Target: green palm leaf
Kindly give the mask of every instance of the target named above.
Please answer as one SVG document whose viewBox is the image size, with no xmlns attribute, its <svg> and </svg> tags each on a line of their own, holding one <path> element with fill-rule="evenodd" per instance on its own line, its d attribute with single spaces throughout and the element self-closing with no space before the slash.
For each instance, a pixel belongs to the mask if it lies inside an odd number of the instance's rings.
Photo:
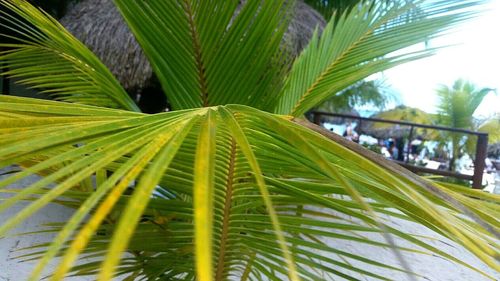
<svg viewBox="0 0 500 281">
<path fill-rule="evenodd" d="M 478 4 L 482 1 L 441 1 L 430 3 L 423 1 L 414 1 L 410 3 L 403 1 L 397 1 L 387 6 L 383 1 L 369 2 L 363 4 L 360 9 L 354 9 L 350 14 L 345 14 L 337 21 L 331 20 L 320 37 L 317 32 L 308 46 L 294 63 L 293 67 L 280 94 L 280 100 L 274 112 L 299 116 L 337 92 L 370 75 L 406 62 L 432 55 L 435 49 L 430 49 L 416 52 L 408 51 L 394 52 L 444 33 L 452 25 L 469 18 L 475 13 L 470 7 Z M 410 22 L 405 16 L 411 12 Z M 418 12 L 412 13 L 418 7 Z"/>
<path fill-rule="evenodd" d="M 194 181 L 193 185 L 194 193 L 193 205 L 195 212 L 195 248 L 197 279 L 204 281 L 212 280 L 212 247 L 213 217 L 212 219 L 213 209 L 214 185 L 216 134 L 216 126 L 213 113 L 209 110 L 199 136 L 196 153 L 196 159 L 194 165 Z"/>
<path fill-rule="evenodd" d="M 0 12 L 2 19 L 2 26 L 25 39 L 16 39 L 16 43 L 0 43 L 0 47 L 6 49 L 0 52 L 0 60 L 8 64 L 10 70 L 4 72 L 5 75 L 19 79 L 19 82 L 49 94 L 60 100 L 107 107 L 138 111 L 138 108 L 108 69 L 89 49 L 63 28 L 54 18 L 30 5 L 25 0 L 2 0 L 0 4 L 8 10 Z M 11 36 L 0 34 L 1 37 L 6 36 Z M 27 21 L 21 21 L 19 17 Z"/>
<path fill-rule="evenodd" d="M 498 267 L 494 258 L 499 249 L 490 233 L 481 230 L 479 225 L 465 218 L 450 204 L 423 187 L 414 184 L 400 175 L 389 172 L 349 150 L 284 118 L 242 106 L 230 106 L 148 115 L 78 105 L 64 104 L 67 115 L 61 117 L 61 103 L 0 96 L 0 110 L 19 117 L 0 118 L 9 121 L 10 128 L 25 128 L 27 120 L 33 120 L 32 130 L 52 130 L 40 120 L 60 118 L 70 128 L 73 123 L 81 124 L 78 117 L 93 116 L 97 120 L 88 123 L 89 133 L 39 137 L 33 150 L 26 151 L 26 147 L 35 144 L 30 138 L 10 143 L 0 149 L 0 162 L 5 166 L 38 155 L 39 162 L 1 181 L 3 187 L 32 173 L 65 164 L 63 168 L 17 193 L 14 198 L 3 201 L 0 211 L 20 200 L 35 197 L 33 203 L 1 226 L 0 235 L 59 196 L 79 209 L 43 255 L 41 266 L 61 250 L 64 257 L 53 278 L 59 280 L 64 276 L 79 255 L 102 259 L 98 253 L 109 252 L 100 265 L 93 262 L 73 268 L 81 274 L 100 272 L 102 280 L 117 274 L 157 277 L 195 276 L 195 257 L 206 256 L 212 261 L 197 271 L 208 279 L 247 275 L 252 279 L 262 276 L 281 278 L 290 274 L 290 278 L 321 279 L 326 274 L 356 280 L 351 274 L 360 274 L 382 280 L 387 279 L 331 256 L 344 257 L 389 270 L 402 270 L 393 265 L 388 265 L 330 247 L 335 240 L 346 240 L 377 247 L 392 247 L 397 251 L 415 251 L 401 246 L 372 241 L 364 237 L 363 233 L 374 232 L 398 237 L 440 256 L 468 266 L 447 253 L 435 248 L 420 238 L 403 233 L 379 221 L 365 211 L 368 198 L 373 212 L 393 216 L 420 223 L 462 244 L 491 266 Z M 482 205 L 456 191 L 442 187 L 442 191 L 454 197 L 493 227 L 500 226 L 496 218 L 500 211 L 496 205 Z M 104 169 L 112 174 L 103 178 L 94 191 L 72 191 L 85 179 Z M 199 172 L 212 170 L 214 181 L 204 180 L 205 184 L 213 183 L 213 189 L 204 189 L 205 195 L 198 194 L 196 187 L 204 177 Z M 211 218 L 202 218 L 203 226 L 213 230 L 202 234 L 192 225 L 197 223 L 196 214 L 207 216 L 206 207 L 213 210 Z M 189 246 L 198 234 L 205 237 L 202 254 Z M 125 249 L 136 254 L 135 258 L 123 257 L 122 265 L 117 267 L 121 254 Z M 130 196 L 122 194 L 133 180 L 137 181 Z M 118 120 L 102 120 L 112 112 L 123 116 Z M 43 107 L 47 115 L 38 117 L 39 107 Z M 144 242 L 144 236 L 155 241 L 153 246 Z M 54 188 L 46 189 L 53 181 L 59 182 Z M 143 267 L 135 267 L 140 260 L 145 260 Z M 35 281 L 43 266 L 32 276 Z M 89 221 L 83 222 L 85 214 L 90 214 Z M 54 154 L 56 148 L 65 152 Z M 489 196 L 494 203 L 499 198 Z M 30 107 L 21 106 L 27 101 Z M 399 209 L 399 214 L 389 208 Z M 200 206 L 196 200 L 204 200 Z M 361 196 L 355 201 L 354 194 Z M 317 242 L 326 239 L 323 245 Z"/>
<path fill-rule="evenodd" d="M 223 1 L 196 1 L 192 0 L 172 1 L 142 1 L 120 0 L 116 3 L 151 63 L 173 108 L 179 109 L 233 103 L 244 104 L 259 107 L 267 104 L 263 100 L 269 98 L 281 77 L 283 66 L 277 63 L 281 56 L 280 43 L 287 26 L 287 18 L 291 4 L 284 5 L 284 1 L 247 1 L 238 12 L 238 0 Z M 245 64 L 252 67 L 239 67 Z"/>
</svg>

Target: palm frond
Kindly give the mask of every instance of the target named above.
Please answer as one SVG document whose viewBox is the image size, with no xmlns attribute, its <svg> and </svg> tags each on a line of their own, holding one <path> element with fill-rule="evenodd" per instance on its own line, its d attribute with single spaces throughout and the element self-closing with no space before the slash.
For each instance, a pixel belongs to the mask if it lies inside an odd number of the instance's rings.
<svg viewBox="0 0 500 281">
<path fill-rule="evenodd" d="M 211 237 L 213 236 L 213 218 L 212 220 L 213 208 L 214 186 L 216 135 L 216 124 L 214 115 L 211 111 L 207 111 L 206 119 L 200 132 L 196 150 L 196 159 L 194 164 L 193 205 L 195 212 L 195 250 L 197 279 L 201 281 L 208 281 L 213 279 L 212 250 L 213 246 Z"/>
<path fill-rule="evenodd" d="M 471 17 L 476 13 L 471 7 L 479 4 L 483 1 L 440 1 L 436 2 L 416 1 L 409 3 L 405 1 L 393 1 L 389 4 L 381 3 L 384 1 L 367 1 L 352 11 L 341 16 L 339 20 L 331 20 L 320 37 L 317 32 L 308 46 L 294 63 L 291 71 L 280 94 L 280 100 L 275 109 L 275 113 L 299 116 L 337 92 L 370 75 L 406 62 L 426 57 L 433 54 L 436 49 L 430 49 L 419 51 L 405 51 L 404 48 L 435 37 L 447 31 L 450 27 Z M 405 16 L 417 9 L 418 13 L 413 13 L 410 20 Z"/>
<path fill-rule="evenodd" d="M 118 0 L 116 4 L 150 61 L 173 108 L 178 109 L 235 103 L 259 107 L 268 104 L 262 101 L 269 98 L 281 81 L 284 65 L 278 63 L 282 54 L 280 43 L 287 26 L 289 13 L 293 1 L 248 1 L 237 11 L 239 0 L 222 1 L 197 1 L 193 0 L 171 1 L 144 1 Z"/>
<path fill-rule="evenodd" d="M 467 267 L 471 266 L 434 246 L 420 236 L 402 232 L 376 217 L 396 218 L 421 224 L 461 244 L 494 269 L 499 269 L 495 259 L 499 249 L 494 235 L 461 214 L 460 210 L 432 191 L 351 151 L 343 146 L 291 121 L 287 117 L 274 115 L 240 105 L 221 106 L 151 115 L 65 103 L 0 96 L 0 110 L 8 117 L 0 117 L 5 132 L 0 151 L 0 166 L 18 163 L 27 167 L 24 171 L 11 175 L 0 181 L 1 192 L 12 192 L 6 186 L 31 174 L 54 169 L 51 173 L 2 202 L 0 212 L 23 200 L 32 200 L 30 204 L 0 227 L 0 236 L 54 199 L 77 210 L 68 223 L 54 228 L 59 234 L 46 250 L 29 256 L 42 258 L 31 279 L 37 281 L 46 263 L 58 255 L 62 258 L 52 278 L 59 281 L 70 271 L 75 274 L 98 274 L 104 280 L 117 275 L 138 277 L 194 280 L 197 276 L 209 280 L 244 277 L 251 280 L 270 279 L 322 279 L 338 276 L 354 281 L 361 275 L 385 281 L 389 278 L 365 269 L 369 266 L 411 274 L 407 270 L 334 247 L 335 241 L 346 241 L 377 248 L 391 248 L 395 251 L 437 255 Z M 498 196 L 459 190 L 437 185 L 433 187 L 454 198 L 493 229 L 499 227 Z M 369 239 L 365 233 L 395 236 L 420 249 Z M 93 257 L 92 261 L 72 266 L 80 257 Z M 89 178 L 96 177 L 90 189 L 80 187 Z M 24 131 L 23 138 L 13 140 L 9 136 Z M 52 122 L 61 125 L 55 138 Z M 212 188 L 200 189 L 213 183 Z"/>
<path fill-rule="evenodd" d="M 108 69 L 103 64 L 90 50 L 67 31 L 64 27 L 48 14 L 32 6 L 24 0 L 0 0 L 0 6 L 7 9 L 0 10 L 2 19 L 0 25 L 15 35 L 0 34 L 1 37 L 12 38 L 16 41 L 9 43 L 0 43 L 1 48 L 0 59 L 7 68 L 0 69 L 6 75 L 18 79 L 18 82 L 24 84 L 51 95 L 60 100 L 99 106 L 139 111 L 138 108 Z"/>
</svg>

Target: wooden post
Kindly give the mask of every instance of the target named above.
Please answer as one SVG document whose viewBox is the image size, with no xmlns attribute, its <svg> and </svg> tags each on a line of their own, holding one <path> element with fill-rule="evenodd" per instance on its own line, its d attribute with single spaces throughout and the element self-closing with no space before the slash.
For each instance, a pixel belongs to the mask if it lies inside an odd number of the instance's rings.
<svg viewBox="0 0 500 281">
<path fill-rule="evenodd" d="M 488 134 L 478 134 L 478 137 L 476 147 L 476 153 L 474 163 L 474 171 L 472 187 L 475 189 L 481 189 L 482 185 L 482 179 L 485 166 L 485 161 L 487 154 Z"/>
<path fill-rule="evenodd" d="M 315 112 L 312 114 L 314 114 L 313 119 L 314 124 L 319 125 L 317 126 L 321 126 L 321 115 Z"/>
<path fill-rule="evenodd" d="M 411 144 L 413 136 L 414 126 L 410 126 L 410 130 L 408 140 L 407 150 L 405 163 L 409 163 L 409 157 L 411 153 Z"/>
</svg>

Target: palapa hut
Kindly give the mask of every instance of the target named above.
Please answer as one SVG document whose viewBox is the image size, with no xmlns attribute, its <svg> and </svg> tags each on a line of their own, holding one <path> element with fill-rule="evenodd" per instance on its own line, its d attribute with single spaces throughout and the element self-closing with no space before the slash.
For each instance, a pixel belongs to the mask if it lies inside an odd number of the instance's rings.
<svg viewBox="0 0 500 281">
<path fill-rule="evenodd" d="M 434 121 L 434 119 L 431 114 L 425 112 L 419 109 L 401 105 L 393 109 L 381 112 L 370 117 L 380 119 L 398 121 L 402 121 L 421 124 L 432 125 Z M 407 137 L 410 132 L 410 127 L 403 125 L 378 122 L 363 122 L 360 130 L 364 134 L 373 136 L 377 138 L 386 139 L 392 137 L 400 138 L 401 137 Z M 437 131 L 426 129 L 416 128 L 413 133 L 413 137 L 419 135 L 428 138 L 433 138 Z"/>
<path fill-rule="evenodd" d="M 166 102 L 165 97 L 161 92 L 161 88 L 154 75 L 151 66 L 131 32 L 111 0 L 83 0 L 68 11 L 66 15 L 61 19 L 61 23 L 75 36 L 91 49 L 103 62 L 117 78 L 128 92 L 139 101 L 140 107 L 146 112 L 157 112 L 163 110 L 167 104 L 161 105 L 160 100 Z M 322 30 L 326 23 L 321 15 L 302 1 L 298 1 L 295 7 L 294 15 L 285 37 L 285 44 L 292 54 L 296 56 L 308 42 L 317 26 Z M 154 100 L 153 104 L 147 101 Z"/>
</svg>

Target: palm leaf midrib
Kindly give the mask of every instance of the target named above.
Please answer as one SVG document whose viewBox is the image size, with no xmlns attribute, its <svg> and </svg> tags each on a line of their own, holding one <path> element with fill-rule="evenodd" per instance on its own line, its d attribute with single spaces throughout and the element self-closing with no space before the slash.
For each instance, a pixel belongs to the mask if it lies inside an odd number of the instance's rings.
<svg viewBox="0 0 500 281">
<path fill-rule="evenodd" d="M 199 83 L 202 106 L 205 107 L 209 106 L 207 80 L 205 74 L 205 68 L 204 64 L 200 39 L 196 26 L 194 16 L 191 5 L 188 0 L 183 0 L 183 7 L 185 11 L 187 17 L 192 40 L 192 44 L 197 73 Z"/>
<path fill-rule="evenodd" d="M 225 255 L 226 253 L 226 247 L 228 242 L 228 238 L 230 218 L 232 202 L 233 190 L 234 186 L 233 185 L 235 168 L 236 152 L 236 143 L 233 138 L 231 141 L 231 150 L 229 158 L 229 165 L 227 175 L 223 218 L 223 223 L 221 231 L 221 236 L 219 248 L 219 254 L 218 259 L 216 265 L 217 269 L 216 270 L 215 280 L 222 280 L 225 269 L 226 263 Z"/>
</svg>

